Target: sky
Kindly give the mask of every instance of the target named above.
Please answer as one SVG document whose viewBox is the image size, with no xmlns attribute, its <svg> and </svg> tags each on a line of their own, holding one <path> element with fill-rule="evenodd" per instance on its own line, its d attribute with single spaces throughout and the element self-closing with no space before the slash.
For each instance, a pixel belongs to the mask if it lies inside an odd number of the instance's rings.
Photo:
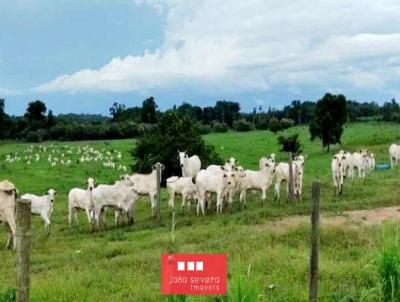
<svg viewBox="0 0 400 302">
<path fill-rule="evenodd" d="M 6 111 L 10 114 L 23 114 L 29 101 L 40 99 L 56 113 L 95 113 L 106 114 L 114 101 L 131 106 L 140 106 L 143 100 L 150 96 L 154 97 L 161 110 L 186 102 L 202 106 L 212 105 L 220 99 L 239 102 L 243 111 L 249 111 L 258 106 L 280 108 L 294 100 L 317 100 L 327 92 L 344 94 L 351 99 L 382 103 L 393 98 L 400 98 L 400 6 L 399 0 L 326 0 L 322 1 L 290 0 L 116 0 L 112 1 L 92 0 L 13 0 L 0 0 L 0 98 L 6 99 Z"/>
</svg>

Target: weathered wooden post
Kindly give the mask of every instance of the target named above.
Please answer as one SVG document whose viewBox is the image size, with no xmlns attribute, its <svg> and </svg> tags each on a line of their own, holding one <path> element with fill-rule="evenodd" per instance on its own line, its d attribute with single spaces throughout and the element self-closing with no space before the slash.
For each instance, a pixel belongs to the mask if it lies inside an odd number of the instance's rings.
<svg viewBox="0 0 400 302">
<path fill-rule="evenodd" d="M 25 302 L 29 301 L 30 275 L 30 263 L 31 241 L 31 201 L 17 199 L 16 204 L 16 269 L 17 283 L 16 302 Z"/>
<path fill-rule="evenodd" d="M 319 249 L 318 251 L 319 233 L 319 216 L 320 194 L 320 190 L 321 182 L 313 182 L 312 187 L 312 207 L 311 222 L 312 226 L 311 235 L 311 245 L 310 268 L 310 276 L 309 299 L 310 302 L 316 302 L 318 299 L 318 257 Z"/>
<path fill-rule="evenodd" d="M 288 156 L 289 174 L 289 185 L 288 183 L 289 189 L 289 198 L 288 198 L 290 202 L 294 202 L 295 199 L 294 194 L 294 182 L 293 167 L 292 156 L 292 152 L 288 152 Z"/>
<path fill-rule="evenodd" d="M 159 163 L 156 163 L 157 184 L 157 194 L 156 203 L 157 201 L 156 208 L 156 219 L 157 225 L 160 225 L 161 217 L 160 211 L 161 201 L 161 182 L 162 168 L 163 170 L 162 164 L 158 162 Z"/>
</svg>

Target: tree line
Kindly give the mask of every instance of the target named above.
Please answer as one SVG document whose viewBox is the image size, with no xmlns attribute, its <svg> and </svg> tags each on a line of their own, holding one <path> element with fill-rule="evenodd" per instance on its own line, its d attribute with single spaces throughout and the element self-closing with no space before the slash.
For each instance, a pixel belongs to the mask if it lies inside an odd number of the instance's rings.
<svg viewBox="0 0 400 302">
<path fill-rule="evenodd" d="M 336 119 L 338 115 L 343 123 L 361 120 L 379 120 L 395 122 L 400 122 L 400 106 L 395 99 L 385 103 L 381 106 L 374 102 L 366 102 L 362 103 L 348 99 L 341 95 L 326 94 L 323 98 L 316 102 L 295 100 L 281 109 L 271 108 L 265 109 L 261 106 L 255 107 L 252 112 L 241 112 L 240 103 L 223 100 L 219 101 L 213 106 L 202 107 L 183 102 L 180 106 L 175 106 L 171 109 L 187 117 L 195 123 L 201 134 L 206 134 L 212 132 L 225 132 L 229 130 L 246 131 L 255 129 L 270 130 L 275 133 L 281 130 L 297 125 L 310 125 L 311 136 L 323 139 L 327 134 L 322 133 L 319 124 L 333 123 L 330 118 Z M 83 140 L 114 139 L 138 137 L 154 128 L 159 122 L 165 112 L 161 112 L 152 96 L 143 101 L 141 106 L 128 107 L 122 104 L 115 102 L 109 110 L 110 116 L 83 114 L 66 114 L 54 115 L 52 110 L 48 109 L 43 101 L 37 100 L 29 103 L 24 116 L 10 116 L 6 113 L 5 100 L 0 98 L 0 139 L 19 139 L 34 142 L 39 142 L 45 140 Z M 340 96 L 341 109 L 337 113 L 334 109 L 329 116 L 321 117 L 321 111 L 317 105 L 324 100 L 332 106 L 333 103 L 325 100 Z M 332 138 L 340 133 L 329 133 L 330 140 L 325 138 L 325 146 L 328 140 L 332 143 L 338 140 Z"/>
</svg>

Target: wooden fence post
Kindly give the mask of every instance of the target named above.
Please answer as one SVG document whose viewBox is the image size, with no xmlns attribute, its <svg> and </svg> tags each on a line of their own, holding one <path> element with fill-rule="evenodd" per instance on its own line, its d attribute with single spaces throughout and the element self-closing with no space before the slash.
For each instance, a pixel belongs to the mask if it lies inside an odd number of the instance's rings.
<svg viewBox="0 0 400 302">
<path fill-rule="evenodd" d="M 289 194 L 288 198 L 290 202 L 294 202 L 295 198 L 294 193 L 294 180 L 293 169 L 292 152 L 288 152 L 288 156 L 289 174 L 289 185 L 288 183 L 289 190 Z"/>
<path fill-rule="evenodd" d="M 29 302 L 30 275 L 30 263 L 31 241 L 31 201 L 17 199 L 16 202 L 16 271 L 17 283 L 16 302 Z"/>
<path fill-rule="evenodd" d="M 162 168 L 162 164 L 158 162 L 156 165 L 157 179 L 157 196 L 156 201 L 157 199 L 156 212 L 156 219 L 157 225 L 160 225 L 161 217 L 160 211 L 161 201 L 161 182 Z"/>
<path fill-rule="evenodd" d="M 321 182 L 313 182 L 312 187 L 312 207 L 311 222 L 312 226 L 311 235 L 311 245 L 310 268 L 310 276 L 309 299 L 310 302 L 317 302 L 318 298 L 318 257 L 319 249 L 318 245 L 319 239 L 319 214 L 320 196 L 320 192 Z"/>
</svg>

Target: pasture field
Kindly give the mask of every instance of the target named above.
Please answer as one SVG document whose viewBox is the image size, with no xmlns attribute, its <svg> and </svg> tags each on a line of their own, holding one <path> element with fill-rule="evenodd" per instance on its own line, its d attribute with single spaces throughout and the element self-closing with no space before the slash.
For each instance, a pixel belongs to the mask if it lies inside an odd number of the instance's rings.
<svg viewBox="0 0 400 302">
<path fill-rule="evenodd" d="M 306 301 L 308 297 L 309 225 L 303 224 L 279 230 L 270 227 L 272 222 L 293 214 L 310 214 L 309 198 L 312 180 L 322 181 L 321 210 L 327 215 L 340 215 L 344 210 L 374 208 L 400 204 L 400 168 L 383 171 L 374 171 L 363 181 L 345 182 L 343 196 L 334 197 L 330 165 L 332 154 L 341 149 L 352 151 L 367 147 L 375 153 L 377 163 L 389 162 L 388 149 L 390 143 L 400 142 L 400 126 L 395 124 L 373 123 L 359 123 L 346 126 L 342 140 L 342 147 L 334 146 L 329 154 L 322 150 L 319 141 L 309 142 L 308 127 L 299 127 L 288 129 L 285 134 L 298 132 L 306 158 L 303 196 L 302 201 L 292 204 L 286 203 L 286 193 L 283 187 L 280 203 L 273 201 L 273 190 L 269 191 L 266 205 L 262 208 L 258 194 L 249 194 L 246 210 L 240 210 L 237 196 L 232 210 L 217 216 L 214 211 L 203 217 L 196 217 L 193 205 L 190 213 L 183 213 L 179 207 L 180 199 L 174 201 L 177 207 L 175 241 L 171 237 L 171 213 L 167 207 L 167 193 L 163 190 L 161 214 L 162 226 L 155 229 L 148 197 L 141 197 L 137 204 L 135 214 L 136 222 L 134 226 L 114 227 L 111 213 L 107 220 L 108 229 L 90 234 L 84 213 L 79 215 L 80 225 L 69 231 L 67 217 L 67 193 L 73 187 L 85 187 L 85 181 L 90 176 L 95 178 L 98 183 L 113 183 L 123 172 L 103 167 L 100 162 L 77 163 L 78 156 L 73 157 L 71 166 L 50 166 L 47 160 L 31 163 L 5 163 L 6 154 L 22 153 L 30 144 L 0 142 L 0 179 L 8 179 L 14 183 L 22 194 L 28 192 L 42 194 L 51 187 L 59 191 L 55 203 L 50 236 L 45 236 L 42 221 L 38 216 L 33 218 L 32 280 L 31 294 L 32 301 L 163 301 L 160 292 L 160 257 L 162 253 L 228 253 L 229 277 L 239 268 L 247 282 L 254 283 L 259 289 L 259 301 Z M 350 227 L 346 225 L 322 226 L 320 249 L 320 301 L 359 301 L 362 290 L 372 284 L 373 274 L 368 271 L 368 266 L 378 247 L 397 234 L 397 225 L 388 224 L 368 227 Z M 277 136 L 268 131 L 254 131 L 246 133 L 231 132 L 204 136 L 207 142 L 214 145 L 223 158 L 234 156 L 244 168 L 256 169 L 260 157 L 275 152 L 279 161 L 287 161 L 286 156 L 278 151 Z M 56 148 L 63 150 L 64 146 L 85 146 L 112 151 L 117 150 L 123 154 L 120 164 L 128 166 L 133 163 L 130 152 L 134 145 L 134 140 L 58 143 Z M 14 253 L 0 248 L 0 292 L 15 285 Z M 0 246 L 5 245 L 7 233 L 0 225 Z M 211 297 L 190 297 L 190 301 L 216 301 Z"/>
</svg>

